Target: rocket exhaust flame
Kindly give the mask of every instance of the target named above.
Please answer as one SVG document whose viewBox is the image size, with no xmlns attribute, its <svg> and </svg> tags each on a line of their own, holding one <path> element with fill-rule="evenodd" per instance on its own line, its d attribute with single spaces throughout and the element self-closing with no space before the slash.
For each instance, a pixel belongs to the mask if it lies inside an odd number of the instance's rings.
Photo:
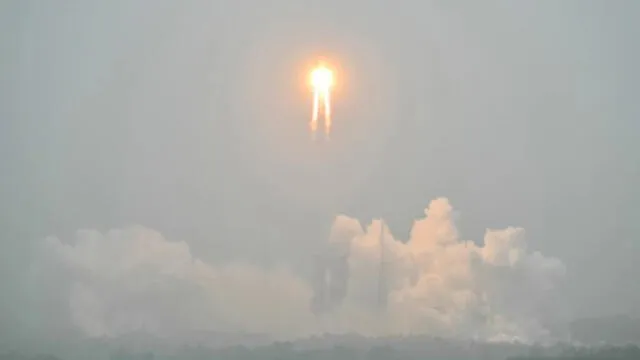
<svg viewBox="0 0 640 360">
<path fill-rule="evenodd" d="M 333 84 L 333 74 L 331 70 L 321 64 L 311 72 L 311 83 L 313 90 L 313 100 L 312 117 L 310 127 L 314 140 L 318 129 L 318 123 L 320 108 L 320 103 L 321 101 L 324 114 L 325 135 L 328 137 L 331 131 L 331 114 L 330 91 Z"/>
<path fill-rule="evenodd" d="M 331 116 L 330 95 L 330 91 L 329 93 L 328 89 L 324 95 L 325 115 L 325 133 L 327 137 L 329 136 L 331 129 Z"/>
</svg>

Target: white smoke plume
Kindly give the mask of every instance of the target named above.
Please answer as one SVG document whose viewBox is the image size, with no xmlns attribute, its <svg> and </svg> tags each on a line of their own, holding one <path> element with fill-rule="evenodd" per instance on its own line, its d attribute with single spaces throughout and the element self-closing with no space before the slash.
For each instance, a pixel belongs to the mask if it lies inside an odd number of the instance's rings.
<svg viewBox="0 0 640 360">
<path fill-rule="evenodd" d="M 74 243 L 67 244 L 54 237 L 45 239 L 32 273 L 36 290 L 46 285 L 50 295 L 38 303 L 45 307 L 55 291 L 72 324 L 89 336 L 113 336 L 140 330 L 165 335 L 194 330 L 265 333 L 278 338 L 291 338 L 326 332 L 355 332 L 367 335 L 422 334 L 464 338 L 537 340 L 547 335 L 539 320 L 539 308 L 564 275 L 565 267 L 561 261 L 527 250 L 523 229 L 486 230 L 483 246 L 460 240 L 448 199 L 433 200 L 425 212 L 425 217 L 415 221 L 408 241 L 395 240 L 385 227 L 381 248 L 379 220 L 374 221 L 364 230 L 357 220 L 341 215 L 335 219 L 326 252 L 318 258 L 318 276 L 310 284 L 288 268 L 266 269 L 240 263 L 213 265 L 195 258 L 186 243 L 168 241 L 155 231 L 140 227 L 109 231 L 106 235 L 95 231 L 79 231 Z"/>
</svg>

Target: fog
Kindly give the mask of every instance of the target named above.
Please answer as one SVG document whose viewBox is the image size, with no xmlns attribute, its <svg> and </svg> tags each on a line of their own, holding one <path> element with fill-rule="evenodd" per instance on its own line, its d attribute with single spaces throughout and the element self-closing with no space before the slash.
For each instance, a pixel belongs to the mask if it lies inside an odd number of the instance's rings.
<svg viewBox="0 0 640 360">
<path fill-rule="evenodd" d="M 271 1 L 62 1 L 49 3 L 11 0 L 0 5 L 0 344 L 35 343 L 44 339 L 117 339 L 141 332 L 164 339 L 188 339 L 195 332 L 264 337 L 269 341 L 301 339 L 322 334 L 353 334 L 376 337 L 419 335 L 461 340 L 541 342 L 555 341 L 634 342 L 640 309 L 640 288 L 634 276 L 640 258 L 638 216 L 640 170 L 638 85 L 638 3 L 632 1 L 474 2 Z M 332 96 L 333 126 L 330 143 L 309 141 L 310 94 L 304 82 L 308 65 L 324 55 L 340 66 L 340 89 Z"/>
</svg>

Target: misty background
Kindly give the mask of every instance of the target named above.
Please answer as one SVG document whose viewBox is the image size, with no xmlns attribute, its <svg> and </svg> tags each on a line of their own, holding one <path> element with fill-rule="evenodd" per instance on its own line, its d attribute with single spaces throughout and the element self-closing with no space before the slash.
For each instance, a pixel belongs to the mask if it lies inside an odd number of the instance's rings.
<svg viewBox="0 0 640 360">
<path fill-rule="evenodd" d="M 640 46 L 637 41 L 639 4 L 633 1 L 493 2 L 355 1 L 185 1 L 50 1 L 5 1 L 0 4 L 0 302 L 1 331 L 29 333 L 47 312 L 53 325 L 71 321 L 55 309 L 73 307 L 73 299 L 85 299 L 83 289 L 60 290 L 53 281 L 33 286 L 34 266 L 50 262 L 37 259 L 79 259 L 105 271 L 90 260 L 112 241 L 111 229 L 139 229 L 133 237 L 176 250 L 210 266 L 239 262 L 250 264 L 258 275 L 266 267 L 302 283 L 313 277 L 312 260 L 329 239 L 334 217 L 342 214 L 368 225 L 372 218 L 384 218 L 395 239 L 409 240 L 411 227 L 433 200 L 444 196 L 456 211 L 457 238 L 482 245 L 486 229 L 525 228 L 528 249 L 560 260 L 567 271 L 554 289 L 558 313 L 567 319 L 625 314 L 640 317 L 640 287 L 634 276 L 639 259 L 640 148 L 634 141 L 640 132 L 638 94 Z M 309 64 L 319 55 L 327 55 L 341 67 L 343 86 L 334 98 L 334 125 L 331 143 L 309 142 L 310 97 L 303 81 Z M 53 256 L 77 239 L 94 238 L 95 252 L 72 251 Z M 123 245 L 111 258 L 118 259 L 131 248 Z M 144 303 L 165 295 L 151 293 Z M 285 305 L 287 299 L 271 299 Z"/>
</svg>

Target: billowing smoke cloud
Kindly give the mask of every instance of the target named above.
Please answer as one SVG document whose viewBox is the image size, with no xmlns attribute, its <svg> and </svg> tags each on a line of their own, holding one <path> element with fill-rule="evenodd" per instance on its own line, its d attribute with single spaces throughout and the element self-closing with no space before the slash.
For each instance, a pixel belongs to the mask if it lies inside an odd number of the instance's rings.
<svg viewBox="0 0 640 360">
<path fill-rule="evenodd" d="M 317 257 L 317 277 L 309 283 L 287 268 L 265 269 L 242 263 L 216 265 L 205 263 L 192 255 L 187 243 L 166 241 L 158 232 L 140 227 L 111 231 L 104 235 L 94 231 L 79 231 L 73 244 L 66 244 L 55 238 L 46 238 L 33 268 L 34 287 L 47 286 L 51 294 L 43 302 L 57 294 L 72 324 L 90 336 L 118 335 L 132 331 L 143 330 L 164 335 L 193 330 L 237 331 L 263 333 L 279 337 L 303 336 L 321 332 L 356 332 L 367 335 L 414 334 L 420 333 L 444 336 L 474 337 L 484 339 L 518 338 L 524 340 L 539 339 L 547 335 L 540 321 L 540 308 L 563 276 L 565 269 L 561 261 L 527 250 L 523 228 L 487 230 L 482 247 L 460 239 L 452 217 L 452 209 L 447 199 L 436 199 L 430 204 L 423 219 L 415 221 L 408 241 L 395 240 L 385 227 L 381 235 L 381 221 L 373 221 L 365 230 L 358 221 L 345 216 L 337 216 L 325 252 Z"/>
<path fill-rule="evenodd" d="M 387 310 L 369 328 L 394 333 L 428 333 L 449 336 L 479 337 L 486 339 L 498 337 L 538 338 L 545 335 L 545 330 L 537 321 L 539 316 L 538 309 L 564 272 L 564 266 L 559 260 L 545 257 L 537 252 L 527 252 L 523 229 L 486 230 L 483 247 L 472 242 L 460 241 L 453 220 L 452 208 L 446 198 L 433 201 L 425 212 L 426 217 L 415 222 L 409 240 L 405 243 L 396 240 L 388 233 L 380 234 L 381 224 L 375 220 L 365 231 L 361 230 L 350 242 L 349 291 L 343 302 L 347 316 L 357 309 L 374 309 L 381 299 L 375 293 L 382 281 Z M 338 217 L 335 227 L 353 230 L 352 220 Z"/>
<path fill-rule="evenodd" d="M 140 330 L 166 336 L 197 330 L 241 331 L 279 335 L 304 331 L 300 326 L 314 321 L 307 309 L 312 295 L 309 287 L 284 268 L 267 271 L 248 264 L 236 263 L 214 267 L 194 257 L 185 242 L 169 242 L 155 231 L 141 227 L 134 227 L 122 230 L 113 230 L 103 235 L 96 231 L 78 231 L 74 244 L 66 244 L 55 238 L 47 238 L 43 243 L 41 255 L 32 272 L 39 286 L 47 285 L 50 291 L 60 290 L 66 294 L 66 304 L 71 322 L 89 336 L 115 336 Z M 294 315 L 293 322 L 287 322 L 288 314 Z"/>
</svg>

